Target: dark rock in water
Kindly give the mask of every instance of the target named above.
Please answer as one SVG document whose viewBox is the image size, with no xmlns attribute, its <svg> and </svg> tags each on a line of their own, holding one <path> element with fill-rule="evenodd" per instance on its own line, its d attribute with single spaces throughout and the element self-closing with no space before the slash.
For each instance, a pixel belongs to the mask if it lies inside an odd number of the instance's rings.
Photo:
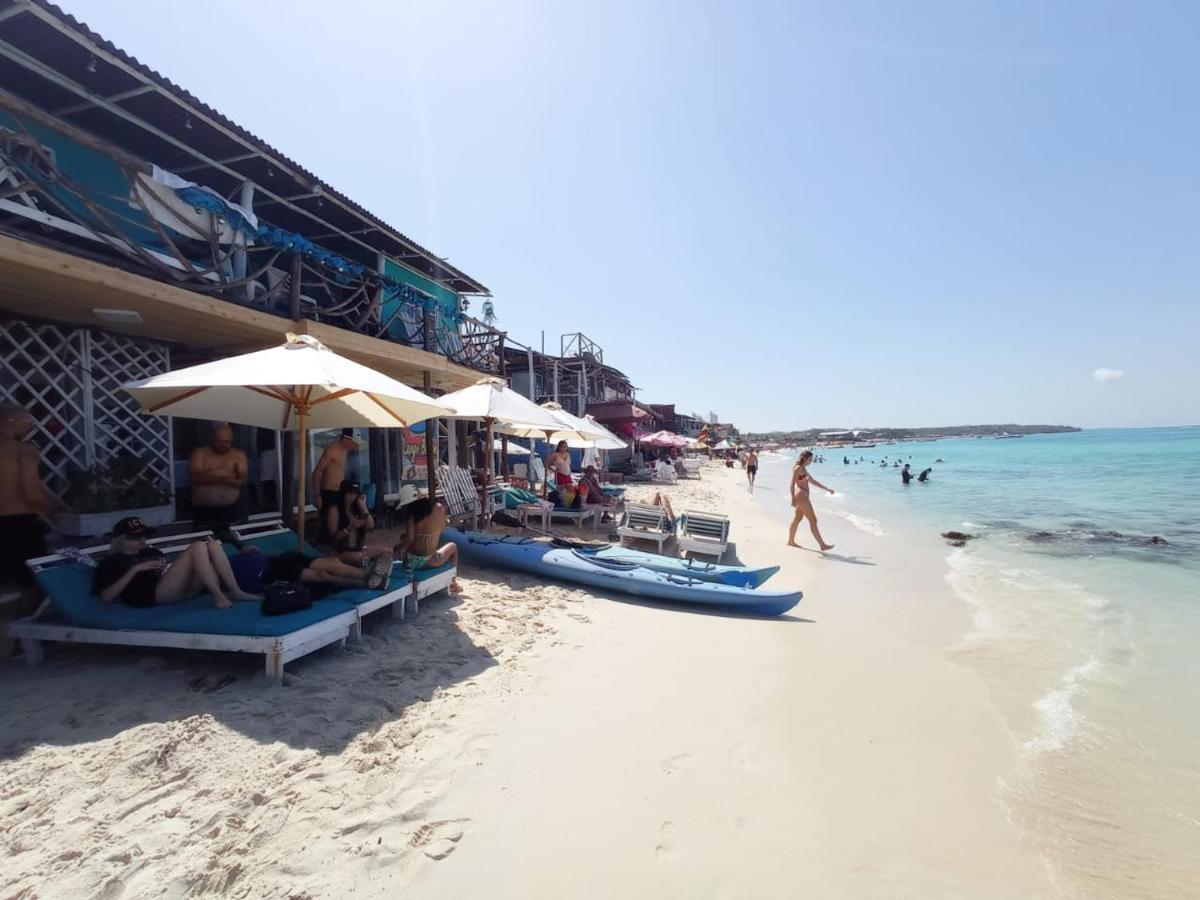
<svg viewBox="0 0 1200 900">
<path fill-rule="evenodd" d="M 1148 541 L 1149 544 L 1158 545 L 1167 545 L 1169 542 L 1165 539 L 1159 536 L 1151 536 Z"/>
<path fill-rule="evenodd" d="M 972 535 L 957 531 L 948 531 L 941 534 L 943 538 L 950 542 L 952 546 L 964 546 L 965 542 L 976 537 Z"/>
<path fill-rule="evenodd" d="M 1035 541 L 1046 541 L 1055 539 L 1055 535 L 1050 532 L 1044 531 L 1038 531 L 1029 535 L 1029 539 Z"/>
<path fill-rule="evenodd" d="M 966 546 L 966 540 L 949 540 L 949 545 L 953 547 L 962 547 Z"/>
</svg>

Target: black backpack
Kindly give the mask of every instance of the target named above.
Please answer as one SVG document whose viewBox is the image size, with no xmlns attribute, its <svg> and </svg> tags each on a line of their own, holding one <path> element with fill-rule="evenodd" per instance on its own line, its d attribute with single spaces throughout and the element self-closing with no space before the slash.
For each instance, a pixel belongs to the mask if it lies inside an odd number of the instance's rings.
<svg viewBox="0 0 1200 900">
<path fill-rule="evenodd" d="M 282 615 L 307 609 L 313 605 L 313 600 L 310 592 L 307 587 L 300 583 L 284 581 L 274 581 L 266 586 L 264 598 L 261 605 L 261 611 L 264 616 Z"/>
</svg>

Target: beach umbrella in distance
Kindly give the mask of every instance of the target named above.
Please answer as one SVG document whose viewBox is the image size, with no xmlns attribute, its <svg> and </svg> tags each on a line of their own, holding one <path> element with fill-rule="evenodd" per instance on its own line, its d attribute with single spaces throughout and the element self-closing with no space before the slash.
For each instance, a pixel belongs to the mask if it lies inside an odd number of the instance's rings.
<svg viewBox="0 0 1200 900">
<path fill-rule="evenodd" d="M 642 439 L 642 443 L 647 443 L 652 446 L 665 448 L 678 447 L 683 447 L 687 445 L 687 439 L 668 431 L 663 430 L 647 436 Z"/>
<path fill-rule="evenodd" d="M 446 395 L 441 399 L 455 409 L 455 414 L 449 418 L 480 420 L 485 422 L 486 433 L 485 446 L 491 446 L 494 439 L 494 426 L 496 422 L 524 422 L 543 432 L 556 430 L 561 423 L 532 401 L 508 387 L 504 380 L 494 377 L 485 377 L 470 386 Z M 481 510 L 487 507 L 487 491 L 491 473 L 491 453 L 485 453 L 483 493 L 481 499 Z"/>
<path fill-rule="evenodd" d="M 334 353 L 312 336 L 288 334 L 283 345 L 165 373 L 124 385 L 145 413 L 216 421 L 299 432 L 298 448 L 299 502 L 298 530 L 302 544 L 304 536 L 307 474 L 307 430 L 341 427 L 400 427 L 453 413 L 453 408 L 379 372 Z"/>
</svg>

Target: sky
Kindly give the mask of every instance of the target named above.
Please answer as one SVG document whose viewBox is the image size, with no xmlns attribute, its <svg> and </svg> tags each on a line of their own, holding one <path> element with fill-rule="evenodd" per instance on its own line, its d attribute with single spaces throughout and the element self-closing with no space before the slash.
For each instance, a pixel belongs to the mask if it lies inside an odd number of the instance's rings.
<svg viewBox="0 0 1200 900">
<path fill-rule="evenodd" d="M 493 290 L 499 325 L 517 342 L 557 352 L 562 334 L 583 331 L 638 388 L 638 399 L 718 416 L 747 430 L 1017 422 L 1105 427 L 1200 423 L 1200 230 L 1199 5 L 1161 2 L 652 2 L 296 2 L 210 0 L 181 27 L 136 0 L 58 0 L 100 33 L 257 134 L 415 240 L 444 256 Z"/>
</svg>

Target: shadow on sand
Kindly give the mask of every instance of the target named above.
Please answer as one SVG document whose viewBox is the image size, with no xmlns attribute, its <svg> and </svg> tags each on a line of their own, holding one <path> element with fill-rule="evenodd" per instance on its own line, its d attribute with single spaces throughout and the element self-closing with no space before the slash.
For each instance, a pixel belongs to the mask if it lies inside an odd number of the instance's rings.
<svg viewBox="0 0 1200 900">
<path fill-rule="evenodd" d="M 0 669 L 0 760 L 17 758 L 36 745 L 72 746 L 110 738 L 141 725 L 206 716 L 263 744 L 281 742 L 295 749 L 313 749 L 322 754 L 340 754 L 356 736 L 400 717 L 407 708 L 470 680 L 497 663 L 489 651 L 471 641 L 457 622 L 465 599 L 443 595 L 425 600 L 417 617 L 397 622 L 385 609 L 367 618 L 361 643 L 327 647 L 288 665 L 283 688 L 262 676 L 262 656 L 163 649 L 84 645 L 50 645 L 45 664 L 32 668 L 17 660 Z"/>
<path fill-rule="evenodd" d="M 802 546 L 798 546 L 791 549 L 799 549 L 819 556 L 827 560 L 855 565 L 870 566 L 878 565 L 867 557 L 847 555 L 827 551 L 823 552 L 819 550 Z"/>
</svg>

